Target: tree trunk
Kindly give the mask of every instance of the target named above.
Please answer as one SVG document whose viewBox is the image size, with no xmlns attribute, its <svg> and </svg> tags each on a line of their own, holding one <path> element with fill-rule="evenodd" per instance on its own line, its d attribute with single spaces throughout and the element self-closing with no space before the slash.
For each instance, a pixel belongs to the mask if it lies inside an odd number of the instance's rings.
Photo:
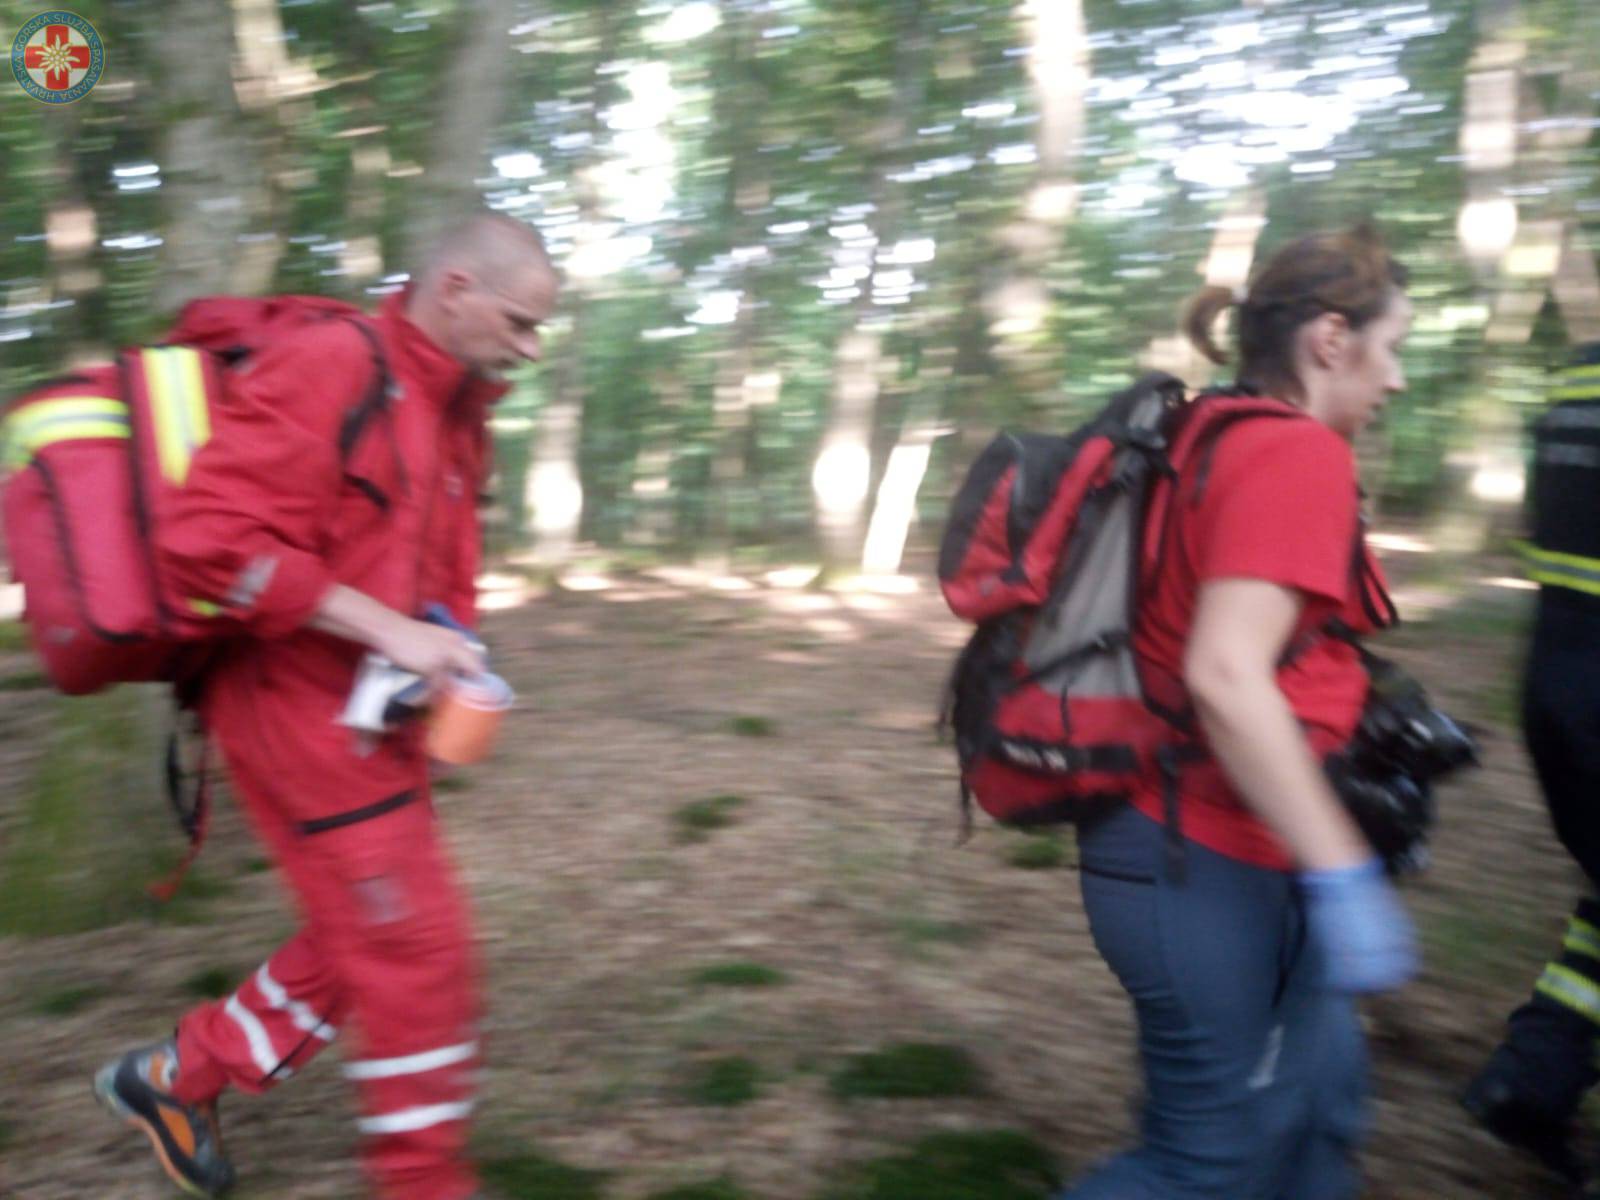
<svg viewBox="0 0 1600 1200">
<path fill-rule="evenodd" d="M 438 100 L 441 108 L 423 172 L 410 202 L 405 238 L 407 262 L 415 267 L 436 237 L 455 221 L 481 203 L 477 180 L 484 172 L 490 139 L 505 106 L 513 54 L 507 34 L 514 21 L 515 0 L 480 0 L 462 9 L 460 40 L 444 74 Z"/>
<path fill-rule="evenodd" d="M 1553 295 L 1574 341 L 1600 332 L 1600 283 L 1569 191 L 1531 187 L 1527 200 L 1514 200 L 1507 194 L 1514 185 L 1563 177 L 1589 140 L 1600 73 L 1589 52 L 1597 31 L 1594 6 L 1577 8 L 1578 19 L 1589 24 L 1571 42 L 1569 62 L 1540 64 L 1558 71 L 1553 111 L 1548 111 L 1525 73 L 1530 60 L 1521 9 L 1516 0 L 1488 0 L 1478 12 L 1480 43 L 1467 79 L 1461 143 L 1469 186 L 1457 231 L 1483 285 L 1490 314 L 1484 339 L 1492 345 L 1521 346 L 1531 339 L 1540 312 Z M 1520 423 L 1499 394 L 1493 377 L 1485 367 L 1473 379 L 1460 426 L 1464 435 L 1454 459 L 1465 488 L 1445 498 L 1433 532 L 1438 545 L 1449 552 L 1472 553 L 1482 548 L 1494 532 L 1496 520 L 1518 496 L 1523 452 Z"/>
<path fill-rule="evenodd" d="M 1050 311 L 1050 297 L 1044 273 L 1061 245 L 1063 232 L 1076 211 L 1077 195 L 1074 173 L 1085 121 L 1086 95 L 1090 79 L 1089 54 L 1082 0 L 1025 0 L 1017 12 L 1029 39 L 1029 71 L 1039 115 L 1036 176 L 1017 217 L 1000 232 L 1009 259 L 1005 276 L 984 298 L 998 357 L 1024 391 L 1043 392 L 1053 381 L 1045 377 L 1055 350 L 1039 340 Z"/>
<path fill-rule="evenodd" d="M 582 524 L 584 500 L 579 454 L 585 413 L 586 386 L 583 374 L 585 316 L 593 283 L 589 278 L 569 279 L 564 306 L 570 315 L 570 327 L 561 342 L 550 375 L 552 382 L 551 400 L 540 413 L 532 433 L 524 510 L 531 515 L 533 561 L 549 567 L 559 567 L 571 559 Z M 592 227 L 600 218 L 600 201 L 589 170 L 595 151 L 591 151 L 590 160 L 573 171 L 578 184 L 577 200 L 583 224 Z M 608 63 L 614 54 L 616 22 L 603 16 L 596 64 Z M 598 96 L 594 96 L 589 115 L 590 147 L 599 147 L 602 128 Z M 500 29 L 509 18 L 508 10 L 495 19 Z"/>
<path fill-rule="evenodd" d="M 165 215 L 162 272 L 153 297 L 157 310 L 169 314 L 194 297 L 219 292 L 260 290 L 260 243 L 272 240 L 267 184 L 259 164 L 265 155 L 241 113 L 233 80 L 234 45 L 233 8 L 205 0 L 175 0 L 164 13 L 162 61 L 182 66 L 151 73 L 158 103 L 168 118 L 163 122 L 159 154 Z"/>
<path fill-rule="evenodd" d="M 872 449 L 883 357 L 881 323 L 871 321 L 870 281 L 863 281 L 861 296 L 853 308 L 855 318 L 836 344 L 830 406 L 812 475 L 817 537 L 822 559 L 822 580 L 861 567 L 867 528 L 867 502 L 874 475 Z M 925 0 L 902 0 L 899 11 L 901 34 L 896 43 L 895 82 L 890 112 L 876 128 L 870 198 L 877 221 L 878 249 L 895 246 L 905 227 L 904 190 L 894 187 L 890 178 L 905 156 L 926 89 L 927 28 L 928 10 Z"/>
</svg>

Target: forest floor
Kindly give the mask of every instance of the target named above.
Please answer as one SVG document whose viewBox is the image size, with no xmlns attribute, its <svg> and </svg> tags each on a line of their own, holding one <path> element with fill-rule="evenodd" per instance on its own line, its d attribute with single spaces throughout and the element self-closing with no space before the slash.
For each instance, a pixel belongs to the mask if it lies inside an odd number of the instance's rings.
<svg viewBox="0 0 1600 1200">
<path fill-rule="evenodd" d="M 488 970 L 487 1075 L 475 1133 L 498 1197 L 737 1200 L 1042 1198 L 1046 1155 L 1066 1178 L 1130 1139 L 1138 1084 L 1126 1001 L 1091 945 L 1077 891 L 1071 840 L 1026 839 L 984 823 L 959 847 L 951 751 L 936 741 L 931 715 L 952 654 L 965 637 L 922 572 L 915 590 L 824 592 L 665 570 L 517 592 L 514 577 L 485 624 L 499 666 L 521 695 L 493 760 L 447 783 L 438 800 L 476 909 Z M 1387 641 L 1453 711 L 1485 726 L 1485 766 L 1446 790 L 1433 870 L 1404 889 L 1425 937 L 1426 969 L 1413 985 L 1364 1006 L 1374 1061 L 1376 1130 L 1364 1158 L 1372 1200 L 1561 1196 L 1557 1186 L 1471 1129 L 1454 1099 L 1559 939 L 1578 879 L 1551 836 L 1513 728 L 1515 681 L 1529 594 L 1490 581 L 1513 570 L 1493 562 L 1445 579 L 1426 554 L 1387 553 L 1409 627 Z M 91 1070 L 125 1045 L 164 1034 L 183 1007 L 238 982 L 292 925 L 289 904 L 227 802 L 187 895 L 173 909 L 75 933 L 0 937 L 0 1195 L 17 1200 L 142 1200 L 170 1195 L 142 1139 L 102 1116 L 88 1092 Z M 227 1099 L 222 1114 L 245 1200 L 359 1196 L 351 1108 L 332 1055 L 268 1097 Z M 0 840 L 14 893 L 50 864 L 26 798 L 49 773 L 64 705 L 33 681 L 16 644 L 0 654 Z M 98 836 L 119 854 L 125 808 L 60 838 Z M 939 1047 L 871 1061 L 854 1057 L 910 1044 Z M 1009 1129 L 1013 1139 L 929 1136 Z"/>
</svg>

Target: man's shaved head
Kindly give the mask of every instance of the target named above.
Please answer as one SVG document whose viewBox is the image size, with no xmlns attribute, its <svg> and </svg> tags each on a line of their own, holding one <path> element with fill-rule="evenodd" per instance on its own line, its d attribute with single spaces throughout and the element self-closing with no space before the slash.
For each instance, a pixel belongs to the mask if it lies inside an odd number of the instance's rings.
<svg viewBox="0 0 1600 1200">
<path fill-rule="evenodd" d="M 534 227 L 505 214 L 484 210 L 451 226 L 434 244 L 427 255 L 418 274 L 419 282 L 424 286 L 436 283 L 439 275 L 452 268 L 465 270 L 486 283 L 500 283 L 509 274 L 517 274 L 537 265 L 553 272 L 553 267 L 542 237 Z"/>
<path fill-rule="evenodd" d="M 552 315 L 559 288 L 558 276 L 537 229 L 506 215 L 484 210 L 450 227 L 428 252 L 408 297 L 406 315 L 442 349 L 473 370 L 492 375 L 502 373 L 524 360 L 536 360 L 540 354 L 540 327 Z"/>
</svg>

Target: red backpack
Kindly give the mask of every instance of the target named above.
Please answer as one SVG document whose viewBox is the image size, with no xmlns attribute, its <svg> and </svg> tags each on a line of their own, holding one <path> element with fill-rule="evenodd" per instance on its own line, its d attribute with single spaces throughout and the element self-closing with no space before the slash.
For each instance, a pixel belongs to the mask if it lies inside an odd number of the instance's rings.
<svg viewBox="0 0 1600 1200">
<path fill-rule="evenodd" d="M 186 305 L 163 344 L 126 350 L 115 364 L 96 366 L 38 387 L 6 404 L 0 424 L 0 516 L 14 576 L 24 587 L 24 619 L 49 679 L 64 693 L 84 695 L 118 682 L 165 680 L 183 684 L 207 659 L 208 644 L 238 631 L 216 606 L 178 594 L 158 568 L 152 538 L 183 486 L 193 454 L 210 438 L 212 411 L 225 400 L 231 372 L 252 355 L 293 330 L 324 320 L 348 320 L 368 339 L 374 361 L 373 383 L 350 410 L 341 429 L 340 448 L 346 457 L 368 419 L 386 406 L 390 380 L 376 334 L 358 308 L 318 297 L 284 296 L 264 299 L 206 298 Z"/>
<path fill-rule="evenodd" d="M 1000 433 L 978 457 L 953 501 L 940 552 L 938 575 L 949 608 L 978 627 L 958 657 L 945 693 L 944 725 L 953 728 L 960 767 L 963 814 L 969 818 L 971 800 L 1001 824 L 1025 828 L 1075 820 L 1128 798 L 1136 784 L 1161 772 L 1174 805 L 1177 767 L 1201 755 L 1183 698 L 1165 705 L 1148 693 L 1131 644 L 1142 576 L 1159 568 L 1162 536 L 1145 546 L 1145 526 L 1171 527 L 1161 506 L 1173 488 L 1161 485 L 1193 461 L 1205 473 L 1218 435 L 1239 419 L 1301 416 L 1283 402 L 1247 395 L 1206 394 L 1189 401 L 1178 379 L 1155 371 L 1112 398 L 1096 417 L 1067 436 Z"/>
</svg>

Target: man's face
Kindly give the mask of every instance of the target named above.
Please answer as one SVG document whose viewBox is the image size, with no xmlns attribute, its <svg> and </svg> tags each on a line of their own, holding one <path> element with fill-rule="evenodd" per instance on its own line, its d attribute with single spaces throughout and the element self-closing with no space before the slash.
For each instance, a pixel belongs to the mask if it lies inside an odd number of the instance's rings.
<svg viewBox="0 0 1600 1200">
<path fill-rule="evenodd" d="M 559 284 L 554 271 L 544 262 L 530 262 L 521 270 L 502 270 L 482 276 L 462 270 L 446 281 L 448 332 L 442 347 L 472 370 L 485 375 L 501 375 L 523 360 L 537 361 L 542 353 L 540 329 L 555 309 Z"/>
</svg>

